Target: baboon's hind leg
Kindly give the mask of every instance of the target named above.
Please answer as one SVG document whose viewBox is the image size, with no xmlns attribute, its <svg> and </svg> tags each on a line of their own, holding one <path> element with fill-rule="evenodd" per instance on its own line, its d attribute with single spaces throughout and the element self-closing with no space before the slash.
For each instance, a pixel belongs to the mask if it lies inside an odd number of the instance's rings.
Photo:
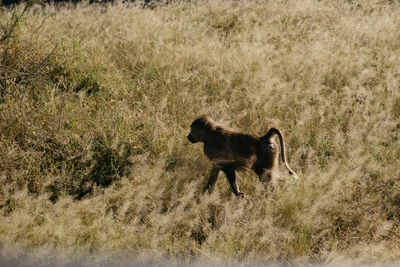
<svg viewBox="0 0 400 267">
<path fill-rule="evenodd" d="M 274 182 L 276 178 L 275 172 L 272 170 L 264 170 L 260 172 L 256 172 L 261 182 L 266 190 L 268 190 L 270 187 L 273 192 L 274 188 Z"/>
</svg>

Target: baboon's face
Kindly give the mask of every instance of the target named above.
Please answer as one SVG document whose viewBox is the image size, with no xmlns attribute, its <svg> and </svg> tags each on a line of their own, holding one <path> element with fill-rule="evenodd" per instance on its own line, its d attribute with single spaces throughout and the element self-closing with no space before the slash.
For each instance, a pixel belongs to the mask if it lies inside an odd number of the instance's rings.
<svg viewBox="0 0 400 267">
<path fill-rule="evenodd" d="M 206 122 L 201 119 L 197 119 L 192 123 L 190 127 L 191 129 L 189 134 L 187 137 L 188 139 L 191 143 L 204 142 L 206 129 Z"/>
</svg>

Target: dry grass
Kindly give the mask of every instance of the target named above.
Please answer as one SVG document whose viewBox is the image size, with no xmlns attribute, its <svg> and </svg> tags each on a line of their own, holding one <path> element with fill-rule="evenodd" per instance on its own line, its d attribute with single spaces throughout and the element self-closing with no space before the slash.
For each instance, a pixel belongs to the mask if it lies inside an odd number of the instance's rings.
<svg viewBox="0 0 400 267">
<path fill-rule="evenodd" d="M 21 82 L 2 66 L 0 79 L 7 82 L 7 93 L 3 87 L 0 102 L 0 245 L 6 252 L 8 247 L 107 252 L 124 250 L 129 253 L 150 252 L 165 256 L 217 258 L 237 261 L 258 260 L 330 261 L 349 257 L 364 260 L 398 260 L 400 256 L 400 197 L 399 178 L 400 140 L 400 7 L 396 1 L 338 1 L 290 0 L 286 1 L 195 1 L 191 3 L 176 3 L 151 10 L 133 6 L 119 5 L 104 7 L 81 5 L 76 8 L 33 7 L 16 30 L 16 36 L 0 43 L 1 63 L 20 75 L 42 62 L 39 70 Z M 281 170 L 282 184 L 273 192 L 266 192 L 252 172 L 241 174 L 239 183 L 246 196 L 244 200 L 232 196 L 225 178 L 221 176 L 212 195 L 197 196 L 199 188 L 206 180 L 210 163 L 205 160 L 200 146 L 189 144 L 185 138 L 190 121 L 199 114 L 208 114 L 216 120 L 251 133 L 263 134 L 273 125 L 280 127 L 286 136 L 290 164 L 302 179 L 294 181 Z M 11 11 L 0 16 L 3 27 L 10 19 Z"/>
</svg>

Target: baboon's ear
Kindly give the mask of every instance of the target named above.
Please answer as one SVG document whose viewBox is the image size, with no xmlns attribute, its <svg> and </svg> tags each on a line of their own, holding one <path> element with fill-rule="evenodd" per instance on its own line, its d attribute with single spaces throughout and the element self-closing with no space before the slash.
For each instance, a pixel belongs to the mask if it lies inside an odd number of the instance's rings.
<svg viewBox="0 0 400 267">
<path fill-rule="evenodd" d="M 191 127 L 194 127 L 199 129 L 203 129 L 205 125 L 205 122 L 204 122 L 199 119 L 196 120 L 192 123 Z"/>
</svg>

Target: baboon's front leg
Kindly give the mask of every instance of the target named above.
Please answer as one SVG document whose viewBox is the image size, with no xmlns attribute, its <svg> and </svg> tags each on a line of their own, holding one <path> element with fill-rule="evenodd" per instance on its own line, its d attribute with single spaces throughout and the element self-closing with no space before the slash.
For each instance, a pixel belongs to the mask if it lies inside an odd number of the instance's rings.
<svg viewBox="0 0 400 267">
<path fill-rule="evenodd" d="M 240 192 L 239 188 L 236 182 L 236 174 L 234 168 L 224 168 L 223 171 L 226 175 L 229 182 L 233 191 L 236 196 L 242 196 L 245 194 L 241 192 Z"/>
<path fill-rule="evenodd" d="M 217 180 L 220 169 L 216 167 L 213 167 L 211 171 L 209 179 L 207 183 L 203 189 L 203 193 L 208 190 L 211 192 Z"/>
</svg>

